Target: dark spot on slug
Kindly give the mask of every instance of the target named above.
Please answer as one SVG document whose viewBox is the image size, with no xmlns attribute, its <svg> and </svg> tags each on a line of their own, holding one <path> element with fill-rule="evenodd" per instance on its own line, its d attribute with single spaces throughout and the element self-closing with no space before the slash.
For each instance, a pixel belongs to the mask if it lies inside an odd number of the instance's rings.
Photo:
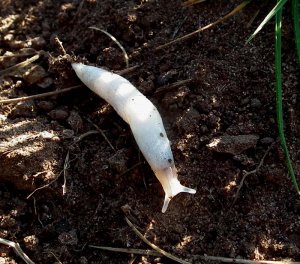
<svg viewBox="0 0 300 264">
<path fill-rule="evenodd" d="M 160 136 L 163 137 L 164 137 L 163 133 L 160 133 Z"/>
<path fill-rule="evenodd" d="M 172 163 L 172 159 L 168 159 L 168 162 L 171 163 Z"/>
<path fill-rule="evenodd" d="M 130 99 L 133 101 L 134 101 L 134 98 Z"/>
</svg>

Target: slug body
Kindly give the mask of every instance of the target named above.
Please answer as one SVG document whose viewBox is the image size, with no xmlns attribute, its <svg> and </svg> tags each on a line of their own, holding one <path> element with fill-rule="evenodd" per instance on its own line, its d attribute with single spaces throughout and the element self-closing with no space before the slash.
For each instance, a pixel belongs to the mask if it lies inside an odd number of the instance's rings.
<svg viewBox="0 0 300 264">
<path fill-rule="evenodd" d="M 80 80 L 90 89 L 109 103 L 130 127 L 138 146 L 160 182 L 165 192 L 165 198 L 162 212 L 165 212 L 172 197 L 181 192 L 185 192 L 194 194 L 196 190 L 181 185 L 177 177 L 177 172 L 174 164 L 174 160 L 169 141 L 167 137 L 161 117 L 156 107 L 127 80 L 119 75 L 109 72 L 103 69 L 91 66 L 87 66 L 79 63 L 72 63 L 72 66 Z"/>
</svg>

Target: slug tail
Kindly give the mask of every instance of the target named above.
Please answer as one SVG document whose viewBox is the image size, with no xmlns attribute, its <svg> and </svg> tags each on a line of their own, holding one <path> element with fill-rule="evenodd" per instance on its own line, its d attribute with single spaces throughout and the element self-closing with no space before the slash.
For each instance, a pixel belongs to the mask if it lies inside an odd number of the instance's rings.
<svg viewBox="0 0 300 264">
<path fill-rule="evenodd" d="M 175 167 L 170 167 L 163 170 L 160 170 L 155 172 L 156 176 L 159 180 L 164 190 L 165 194 L 164 204 L 163 205 L 162 212 L 165 213 L 168 207 L 169 203 L 173 197 L 182 192 L 193 194 L 195 194 L 197 190 L 189 188 L 182 185 L 177 178 L 177 173 Z"/>
<path fill-rule="evenodd" d="M 166 193 L 164 203 L 162 209 L 162 213 L 165 213 L 168 207 L 169 203 L 171 200 L 171 199 Z"/>
</svg>

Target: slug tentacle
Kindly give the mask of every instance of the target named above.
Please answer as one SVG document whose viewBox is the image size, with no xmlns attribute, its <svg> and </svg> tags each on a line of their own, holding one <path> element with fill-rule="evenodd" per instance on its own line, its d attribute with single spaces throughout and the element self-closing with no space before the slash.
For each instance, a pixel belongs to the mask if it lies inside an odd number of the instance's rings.
<svg viewBox="0 0 300 264">
<path fill-rule="evenodd" d="M 91 66 L 87 66 L 79 63 L 72 63 L 72 66 L 77 75 L 85 85 L 109 103 L 116 111 L 129 125 L 136 141 L 141 151 L 163 187 L 165 194 L 164 204 L 162 210 L 163 214 L 166 210 L 171 199 L 180 192 L 184 192 L 194 194 L 196 191 L 180 184 L 177 178 L 177 172 L 174 164 L 174 160 L 169 141 L 167 137 L 161 117 L 155 106 L 126 79 L 116 74 L 107 71 L 103 69 Z"/>
</svg>

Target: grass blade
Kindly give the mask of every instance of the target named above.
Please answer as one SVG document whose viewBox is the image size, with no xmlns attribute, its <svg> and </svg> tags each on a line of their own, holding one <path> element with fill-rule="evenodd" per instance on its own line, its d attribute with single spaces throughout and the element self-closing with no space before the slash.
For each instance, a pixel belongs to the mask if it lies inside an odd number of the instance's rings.
<svg viewBox="0 0 300 264">
<path fill-rule="evenodd" d="M 282 77 L 281 66 L 281 34 L 282 14 L 282 8 L 278 9 L 275 15 L 275 67 L 276 89 L 276 106 L 277 122 L 281 144 L 283 150 L 285 155 L 288 169 L 292 182 L 299 195 L 300 193 L 299 188 L 297 182 L 292 163 L 289 154 L 288 148 L 286 142 L 284 131 L 283 115 L 282 96 L 282 80 L 281 75 Z"/>
<path fill-rule="evenodd" d="M 298 60 L 299 65 L 300 63 L 300 33 L 299 16 L 299 1 L 297 0 L 292 0 L 292 8 L 293 24 L 295 36 L 296 48 Z"/>
<path fill-rule="evenodd" d="M 258 33 L 272 17 L 277 14 L 280 9 L 281 11 L 284 5 L 287 1 L 288 0 L 279 0 L 272 10 L 269 13 L 264 19 L 261 23 L 257 28 L 253 34 L 247 39 L 246 43 L 249 43 Z"/>
</svg>

